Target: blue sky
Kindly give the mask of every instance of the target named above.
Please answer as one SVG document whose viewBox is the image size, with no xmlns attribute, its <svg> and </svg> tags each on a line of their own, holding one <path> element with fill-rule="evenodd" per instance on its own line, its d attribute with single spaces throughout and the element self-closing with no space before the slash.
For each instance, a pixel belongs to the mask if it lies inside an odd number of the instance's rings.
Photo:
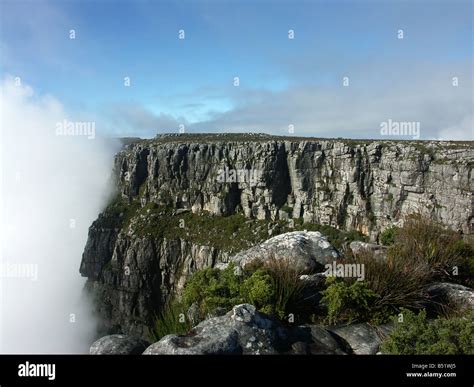
<svg viewBox="0 0 474 387">
<path fill-rule="evenodd" d="M 40 96 L 47 94 L 55 97 L 74 118 L 95 120 L 104 135 L 152 136 L 158 132 L 176 132 L 180 123 L 189 131 L 252 131 L 287 134 L 288 125 L 293 124 L 296 135 L 378 138 L 380 122 L 388 119 L 420 122 L 422 138 L 473 139 L 473 10 L 471 1 L 356 1 L 180 1 L 1 1 L 0 49 L 2 77 L 19 77 Z M 288 29 L 294 29 L 295 39 L 288 39 Z M 177 39 L 180 29 L 185 31 L 185 40 Z M 342 86 L 342 78 L 349 77 L 349 87 Z M 68 39 L 71 28 L 75 30 L 76 39 Z M 404 39 L 397 39 L 398 29 L 403 29 Z M 452 85 L 452 77 L 460 79 L 457 88 Z M 130 88 L 123 85 L 127 75 L 131 81 Z M 234 77 L 240 77 L 240 86 L 234 87 Z"/>
</svg>

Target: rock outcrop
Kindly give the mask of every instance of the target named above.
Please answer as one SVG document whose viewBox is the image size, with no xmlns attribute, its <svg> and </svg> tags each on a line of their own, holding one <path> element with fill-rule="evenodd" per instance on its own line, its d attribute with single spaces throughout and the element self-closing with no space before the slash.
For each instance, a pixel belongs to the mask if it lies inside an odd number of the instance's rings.
<svg viewBox="0 0 474 387">
<path fill-rule="evenodd" d="M 330 331 L 344 340 L 348 345 L 350 347 L 353 354 L 362 355 L 373 355 L 377 353 L 382 342 L 380 335 L 375 328 L 365 323 L 357 324 L 332 328 Z"/>
<path fill-rule="evenodd" d="M 256 260 L 263 262 L 269 259 L 278 259 L 284 257 L 289 260 L 293 267 L 302 272 L 308 272 L 323 271 L 325 264 L 331 264 L 340 257 L 339 253 L 320 232 L 295 231 L 279 235 L 269 239 L 254 247 L 239 253 L 229 259 L 229 262 L 233 262 L 237 267 L 242 268 Z M 217 265 L 222 268 L 228 264 Z"/>
<path fill-rule="evenodd" d="M 474 290 L 465 286 L 457 284 L 442 282 L 431 284 L 427 289 L 427 292 L 434 302 L 445 302 L 458 307 L 462 309 L 474 309 Z"/>
<path fill-rule="evenodd" d="M 254 306 L 248 304 L 236 305 L 229 313 L 221 317 L 216 317 L 203 321 L 184 336 L 168 335 L 146 349 L 145 354 L 176 354 L 180 355 L 219 354 L 277 354 L 283 343 L 285 333 L 280 325 L 257 312 Z"/>
<path fill-rule="evenodd" d="M 184 335 L 169 334 L 142 351 L 144 355 L 271 355 L 280 354 L 309 355 L 334 354 L 338 355 L 357 354 L 377 354 L 384 335 L 390 330 L 385 327 L 378 328 L 365 324 L 336 327 L 327 329 L 317 325 L 305 325 L 286 328 L 280 323 L 258 312 L 254 306 L 247 304 L 242 304 L 233 307 L 231 311 L 222 316 L 210 318 L 200 323 Z M 104 337 L 91 346 L 91 353 L 100 354 L 121 353 L 128 352 L 129 348 L 124 349 L 121 341 L 116 345 L 118 335 Z"/>
</svg>

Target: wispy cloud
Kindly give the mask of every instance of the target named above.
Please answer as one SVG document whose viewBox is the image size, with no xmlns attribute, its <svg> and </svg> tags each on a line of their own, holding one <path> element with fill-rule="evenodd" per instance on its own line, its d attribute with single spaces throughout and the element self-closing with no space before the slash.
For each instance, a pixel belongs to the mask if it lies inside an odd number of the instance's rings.
<svg viewBox="0 0 474 387">
<path fill-rule="evenodd" d="M 460 66 L 454 72 L 447 68 L 423 67 L 414 67 L 408 76 L 406 70 L 400 72 L 400 63 L 387 66 L 380 71 L 389 75 L 384 79 L 373 78 L 371 68 L 366 72 L 354 72 L 350 74 L 348 87 L 343 86 L 342 76 L 338 85 L 293 85 L 280 91 L 246 88 L 235 88 L 227 93 L 229 103 L 232 107 L 225 111 L 209 112 L 209 119 L 194 123 L 184 115 L 177 117 L 164 113 L 156 113 L 138 104 L 118 105 L 109 112 L 112 124 L 131 135 L 152 136 L 160 131 L 177 132 L 180 124 L 185 124 L 187 132 L 241 132 L 252 131 L 288 135 L 289 124 L 293 126 L 295 135 L 331 137 L 381 138 L 380 124 L 389 119 L 397 121 L 419 122 L 421 139 L 473 139 L 473 112 L 472 77 L 468 68 Z M 189 108 L 195 104 L 201 109 L 207 104 L 205 95 L 194 94 L 189 96 Z M 458 77 L 458 86 L 453 86 L 453 77 Z"/>
</svg>

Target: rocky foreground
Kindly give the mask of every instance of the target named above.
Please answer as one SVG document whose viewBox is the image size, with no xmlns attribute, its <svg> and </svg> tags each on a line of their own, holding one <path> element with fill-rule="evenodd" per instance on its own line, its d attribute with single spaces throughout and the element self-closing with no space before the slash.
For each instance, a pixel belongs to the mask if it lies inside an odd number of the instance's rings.
<svg viewBox="0 0 474 387">
<path fill-rule="evenodd" d="M 336 326 L 325 326 L 314 324 L 299 325 L 291 327 L 285 326 L 279 321 L 257 311 L 252 304 L 235 305 L 232 310 L 220 316 L 211 317 L 201 322 L 184 335 L 171 334 L 164 337 L 155 343 L 151 343 L 139 337 L 120 334 L 107 335 L 94 342 L 90 349 L 90 354 L 133 354 L 156 355 L 204 355 L 215 354 L 252 355 L 277 354 L 310 355 L 326 354 L 341 355 L 369 355 L 380 354 L 381 343 L 393 329 L 393 324 L 389 323 L 375 326 L 368 323 L 364 323 Z M 314 232 L 291 232 L 274 237 L 255 247 L 235 255 L 229 260 L 240 269 L 256 260 L 270 259 L 277 250 L 280 257 L 288 257 L 292 265 L 303 271 L 308 268 L 323 268 L 325 264 L 339 258 L 339 254 L 322 234 Z M 448 283 L 432 283 L 426 290 L 433 299 L 443 299 L 466 310 L 474 310 L 474 290 L 461 285 Z M 376 259 L 385 260 L 385 247 L 374 244 L 361 242 L 351 242 L 350 249 L 355 253 L 370 250 L 377 252 Z M 317 283 L 325 278 L 327 273 L 322 272 L 312 275 L 301 275 L 301 281 Z M 219 265 L 223 269 L 230 263 Z"/>
<path fill-rule="evenodd" d="M 204 321 L 195 327 L 186 336 L 170 335 L 166 336 L 159 341 L 148 346 L 140 339 L 122 335 L 112 335 L 101 338 L 92 345 L 90 354 L 134 354 L 141 353 L 145 355 L 197 355 L 216 354 L 253 355 L 276 354 L 334 354 L 338 355 L 355 354 L 376 354 L 383 338 L 390 330 L 390 325 L 375 327 L 365 324 L 359 324 L 343 327 L 327 329 L 317 325 L 301 326 L 289 329 L 261 314 L 251 304 L 236 305 L 230 312 L 223 316 L 212 318 Z"/>
</svg>

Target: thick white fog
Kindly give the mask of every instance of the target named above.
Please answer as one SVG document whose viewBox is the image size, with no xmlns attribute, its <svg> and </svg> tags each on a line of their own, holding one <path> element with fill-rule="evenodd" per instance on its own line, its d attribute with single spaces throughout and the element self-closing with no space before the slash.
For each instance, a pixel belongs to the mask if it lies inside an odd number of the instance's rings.
<svg viewBox="0 0 474 387">
<path fill-rule="evenodd" d="M 78 131 L 67 133 L 61 132 L 61 123 L 74 121 L 76 117 L 70 117 L 57 100 L 50 96 L 37 95 L 31 87 L 21 84 L 19 79 L 7 78 L 1 85 L 1 160 L 0 171 L 3 175 L 1 188 L 0 239 L 1 252 L 0 263 L 0 353 L 86 353 L 95 334 L 96 323 L 90 303 L 81 295 L 85 280 L 79 273 L 81 255 L 86 241 L 88 228 L 107 200 L 113 157 L 119 146 L 117 141 L 100 139 L 99 126 L 84 135 Z"/>
</svg>

